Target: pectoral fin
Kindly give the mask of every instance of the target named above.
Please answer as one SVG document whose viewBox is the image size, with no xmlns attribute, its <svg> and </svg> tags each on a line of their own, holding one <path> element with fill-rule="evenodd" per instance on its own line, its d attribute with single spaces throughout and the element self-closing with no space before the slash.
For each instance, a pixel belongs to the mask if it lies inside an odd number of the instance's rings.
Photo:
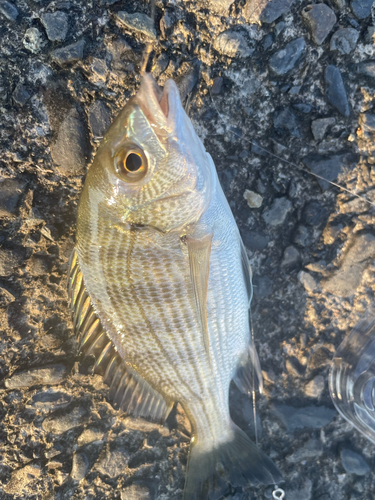
<svg viewBox="0 0 375 500">
<path fill-rule="evenodd" d="M 210 352 L 209 337 L 207 319 L 207 295 L 209 274 L 211 247 L 213 234 L 209 234 L 200 239 L 195 239 L 191 237 L 187 237 L 186 242 L 187 243 L 191 278 L 193 287 L 196 306 L 203 336 L 205 349 L 210 360 Z"/>
</svg>

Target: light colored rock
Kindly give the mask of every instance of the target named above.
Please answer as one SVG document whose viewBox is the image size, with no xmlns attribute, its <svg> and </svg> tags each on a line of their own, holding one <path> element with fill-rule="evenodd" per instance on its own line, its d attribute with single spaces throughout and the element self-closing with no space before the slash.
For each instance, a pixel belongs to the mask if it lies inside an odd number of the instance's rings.
<svg viewBox="0 0 375 500">
<path fill-rule="evenodd" d="M 257 193 L 253 191 L 246 189 L 243 196 L 247 202 L 249 207 L 252 208 L 257 208 L 261 207 L 263 201 L 263 197 Z"/>
<path fill-rule="evenodd" d="M 317 376 L 307 384 L 306 383 L 305 389 L 305 393 L 308 397 L 315 398 L 319 398 L 324 390 L 325 384 L 325 382 L 324 377 L 319 375 L 320 376 Z"/>
</svg>

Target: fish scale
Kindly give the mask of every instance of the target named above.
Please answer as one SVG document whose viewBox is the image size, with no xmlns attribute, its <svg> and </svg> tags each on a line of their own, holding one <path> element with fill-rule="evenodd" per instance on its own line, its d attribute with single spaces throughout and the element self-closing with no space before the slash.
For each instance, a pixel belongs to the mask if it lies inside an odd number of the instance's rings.
<svg viewBox="0 0 375 500">
<path fill-rule="evenodd" d="M 77 240 L 71 264 L 70 279 L 74 324 L 83 353 L 95 357 L 94 372 L 101 372 L 110 386 L 110 396 L 117 406 L 130 414 L 161 420 L 167 416 L 174 401 L 181 403 L 192 425 L 192 436 L 184 495 L 185 500 L 218 499 L 225 491 L 228 480 L 236 487 L 252 483 L 274 484 L 282 480 L 278 469 L 231 420 L 228 401 L 230 383 L 233 378 L 243 392 L 250 393 L 262 380 L 255 348 L 251 343 L 248 312 L 251 295 L 251 274 L 245 250 L 236 224 L 219 182 L 212 159 L 206 152 L 182 106 L 176 85 L 169 80 L 162 93 L 150 75 L 144 75 L 139 93 L 127 105 L 107 132 L 87 175 L 78 210 Z M 162 99 L 167 100 L 168 107 L 160 106 Z M 128 169 L 127 158 L 134 155 Z"/>
</svg>

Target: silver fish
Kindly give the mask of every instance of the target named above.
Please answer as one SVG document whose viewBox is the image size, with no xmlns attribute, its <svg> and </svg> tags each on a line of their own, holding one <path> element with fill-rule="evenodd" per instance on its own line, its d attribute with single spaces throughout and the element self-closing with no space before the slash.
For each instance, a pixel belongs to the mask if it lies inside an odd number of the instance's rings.
<svg viewBox="0 0 375 500">
<path fill-rule="evenodd" d="M 275 484 L 283 479 L 274 463 L 231 421 L 228 400 L 230 383 L 233 378 L 241 390 L 248 394 L 256 384 L 261 385 L 261 373 L 255 347 L 251 343 L 248 311 L 252 292 L 250 267 L 238 229 L 219 182 L 213 161 L 200 140 L 183 108 L 176 84 L 169 79 L 162 92 L 151 76 L 147 74 L 142 77 L 141 89 L 128 103 L 106 133 L 87 176 L 79 204 L 76 243 L 70 265 L 69 290 L 75 326 L 83 353 L 96 356 L 94 371 L 102 373 L 110 388 L 110 397 L 128 414 L 163 421 L 176 401 L 181 403 L 191 423 L 192 434 L 184 493 L 184 500 L 221 498 L 229 481 L 233 486 L 251 484 Z"/>
</svg>

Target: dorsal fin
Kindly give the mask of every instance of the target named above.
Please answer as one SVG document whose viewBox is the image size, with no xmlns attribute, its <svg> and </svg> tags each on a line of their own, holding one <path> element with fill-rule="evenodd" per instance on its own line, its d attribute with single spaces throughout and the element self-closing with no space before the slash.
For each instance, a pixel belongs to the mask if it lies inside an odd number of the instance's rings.
<svg viewBox="0 0 375 500">
<path fill-rule="evenodd" d="M 95 311 L 85 287 L 83 276 L 78 263 L 77 253 L 74 249 L 69 263 L 68 280 L 68 294 L 71 307 L 74 330 L 79 344 L 79 349 L 84 359 L 90 356 L 94 356 L 95 362 L 92 372 L 102 375 L 105 383 L 110 386 L 109 395 L 115 407 L 133 416 L 146 418 L 161 423 L 166 419 L 173 405 L 173 401 L 167 402 L 163 396 L 158 392 L 122 359 L 103 327 L 100 320 Z"/>
</svg>

